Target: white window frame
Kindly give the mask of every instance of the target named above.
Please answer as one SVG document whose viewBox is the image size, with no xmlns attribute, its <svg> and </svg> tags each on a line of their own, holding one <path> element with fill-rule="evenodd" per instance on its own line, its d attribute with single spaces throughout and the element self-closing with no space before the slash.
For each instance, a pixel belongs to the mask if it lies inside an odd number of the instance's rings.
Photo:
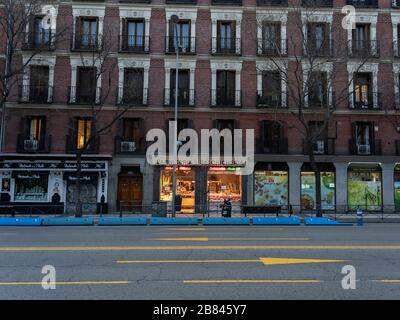
<svg viewBox="0 0 400 320">
<path fill-rule="evenodd" d="M 318 67 L 314 66 L 312 71 L 310 72 L 325 72 L 327 77 L 328 97 L 328 106 L 332 106 L 333 98 L 333 94 L 332 90 L 333 90 L 331 81 L 332 77 L 333 67 L 333 63 L 331 62 L 327 62 L 323 64 L 318 64 Z M 303 92 L 308 92 L 308 88 L 305 88 L 308 82 L 307 76 L 308 76 L 309 63 L 305 62 L 302 62 L 303 78 Z M 305 107 L 309 107 L 308 100 L 308 95 L 304 95 L 304 99 Z"/>
<path fill-rule="evenodd" d="M 397 30 L 400 23 L 400 12 L 391 12 L 392 29 L 393 37 L 393 44 L 396 43 L 398 44 L 396 47 L 394 44 L 393 48 L 393 52 L 394 56 L 399 56 L 400 53 L 398 49 L 399 46 L 398 40 L 399 42 L 400 40 L 398 37 Z"/>
<path fill-rule="evenodd" d="M 229 8 L 223 9 L 215 9 L 211 8 L 212 35 L 212 41 L 211 52 L 216 54 L 217 50 L 217 25 L 218 21 L 236 21 L 236 28 L 235 37 L 236 35 L 235 43 L 237 44 L 236 49 L 236 54 L 241 54 L 241 27 L 243 11 L 242 9 L 233 9 Z"/>
<path fill-rule="evenodd" d="M 166 19 L 166 35 L 167 39 L 170 35 L 169 35 L 171 15 L 176 15 L 178 16 L 180 20 L 190 20 L 190 37 L 196 39 L 196 30 L 197 12 L 197 8 L 167 8 L 165 9 Z M 195 54 L 196 50 L 196 41 L 191 41 L 190 44 L 190 52 Z M 168 49 L 168 45 L 166 42 L 166 52 Z"/>
<path fill-rule="evenodd" d="M 332 47 L 332 26 L 333 12 L 321 11 L 323 10 L 313 11 L 303 10 L 302 13 L 302 22 L 303 34 L 305 38 L 303 41 L 303 49 L 305 53 L 308 45 L 307 40 L 308 23 L 324 23 L 328 24 L 329 28 L 329 45 L 331 49 Z"/>
<path fill-rule="evenodd" d="M 263 29 L 263 24 L 267 22 L 280 22 L 280 32 L 282 44 L 281 53 L 286 56 L 287 52 L 286 43 L 282 41 L 287 39 L 287 25 L 288 9 L 278 9 L 280 10 L 272 9 L 260 9 L 256 8 L 257 32 L 258 46 L 257 50 L 258 54 L 262 54 Z"/>
<path fill-rule="evenodd" d="M 241 91 L 241 78 L 242 62 L 240 61 L 222 62 L 224 61 L 210 61 L 211 69 L 211 87 L 212 91 L 211 98 L 211 106 L 216 106 L 216 102 L 217 76 L 217 71 L 235 71 L 235 91 Z M 241 97 L 235 94 L 235 107 L 241 107 Z"/>
<path fill-rule="evenodd" d="M 143 19 L 145 24 L 144 37 L 145 35 L 144 50 L 146 52 L 148 52 L 150 47 L 150 24 L 151 12 L 151 8 L 137 7 L 121 7 L 119 8 L 120 18 L 120 33 L 122 36 L 123 24 L 123 19 Z M 122 43 L 120 43 L 121 47 Z"/>
<path fill-rule="evenodd" d="M 375 12 L 361 11 L 358 9 L 356 10 L 355 19 L 355 24 L 360 23 L 365 24 L 369 24 L 370 26 L 370 39 L 368 39 L 372 42 L 377 40 L 377 36 L 376 32 L 377 30 L 377 23 L 378 13 L 375 9 Z M 350 55 L 352 52 L 352 31 L 355 29 L 348 28 L 347 31 L 348 47 Z M 376 55 L 378 53 L 378 49 L 377 46 L 371 46 L 371 49 L 372 55 Z"/>
</svg>

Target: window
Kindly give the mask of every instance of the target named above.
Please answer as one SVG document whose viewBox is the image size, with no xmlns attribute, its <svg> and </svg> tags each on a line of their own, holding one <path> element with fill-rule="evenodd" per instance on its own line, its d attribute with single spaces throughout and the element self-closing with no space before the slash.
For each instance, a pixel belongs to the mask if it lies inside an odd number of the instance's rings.
<svg viewBox="0 0 400 320">
<path fill-rule="evenodd" d="M 364 154 L 368 155 L 372 153 L 373 153 L 374 131 L 373 129 L 374 127 L 373 123 L 369 122 L 357 122 L 353 123 L 353 133 L 355 141 L 355 154 Z"/>
<path fill-rule="evenodd" d="M 76 127 L 77 131 L 76 136 L 76 147 L 79 151 L 85 148 L 91 137 L 92 133 L 92 120 L 90 119 L 77 119 L 76 122 Z"/>
<path fill-rule="evenodd" d="M 49 66 L 30 66 L 30 76 L 29 97 L 29 101 L 31 102 L 44 103 L 48 103 L 49 83 Z"/>
<path fill-rule="evenodd" d="M 287 143 L 283 137 L 283 126 L 279 122 L 266 120 L 261 122 L 261 138 L 262 146 L 261 153 L 284 153 L 285 149 L 285 144 L 287 147 Z"/>
<path fill-rule="evenodd" d="M 235 53 L 236 48 L 235 43 L 236 42 L 235 29 L 236 23 L 233 21 L 218 21 L 217 28 L 217 52 L 224 53 Z"/>
<path fill-rule="evenodd" d="M 122 104 L 129 104 L 140 105 L 144 103 L 143 98 L 143 85 L 144 69 L 140 68 L 126 68 L 124 71 L 124 82 L 123 95 L 123 99 Z"/>
<path fill-rule="evenodd" d="M 280 23 L 270 23 L 268 22 L 263 24 L 263 37 L 262 50 L 264 54 L 273 54 L 282 53 L 281 50 L 281 43 L 280 30 L 281 28 Z"/>
<path fill-rule="evenodd" d="M 368 108 L 373 107 L 372 97 L 371 82 L 372 75 L 369 73 L 356 73 L 354 76 L 354 107 L 357 108 Z"/>
<path fill-rule="evenodd" d="M 140 119 L 134 118 L 127 118 L 123 120 L 123 141 L 136 142 L 134 143 L 139 144 L 141 137 L 141 123 Z"/>
<path fill-rule="evenodd" d="M 235 71 L 217 71 L 217 88 L 216 97 L 217 105 L 229 105 L 236 106 L 236 94 L 235 79 L 236 75 Z"/>
<path fill-rule="evenodd" d="M 14 201 L 46 201 L 48 194 L 48 173 L 34 172 L 17 172 L 15 176 L 15 190 Z"/>
<path fill-rule="evenodd" d="M 47 28 L 44 28 L 46 21 L 43 21 L 44 17 L 38 17 L 40 16 L 33 18 L 33 39 L 35 47 L 45 45 L 50 43 L 51 35 L 51 30 L 48 25 Z"/>
<path fill-rule="evenodd" d="M 178 84 L 179 88 L 178 93 L 178 105 L 186 106 L 190 105 L 190 71 L 188 70 L 178 70 L 178 80 L 179 78 Z M 176 71 L 174 68 L 172 71 L 171 69 L 170 84 L 170 105 L 174 105 L 175 103 L 175 94 L 176 94 L 175 90 L 176 82 Z"/>
<path fill-rule="evenodd" d="M 90 67 L 78 67 L 78 77 L 77 81 L 76 100 L 79 103 L 94 103 L 96 100 L 96 72 L 96 68 Z"/>
<path fill-rule="evenodd" d="M 262 77 L 262 92 L 259 96 L 258 106 L 278 107 L 281 103 L 281 79 L 279 71 L 264 71 Z"/>
<path fill-rule="evenodd" d="M 190 35 L 190 30 L 191 26 L 190 21 L 180 21 L 175 25 L 174 23 L 170 22 L 170 34 L 171 36 L 169 40 L 169 51 L 171 52 L 175 52 L 175 48 L 178 47 L 180 52 L 190 52 L 190 48 L 191 46 L 190 44 L 191 40 Z"/>
<path fill-rule="evenodd" d="M 367 54 L 370 48 L 370 29 L 369 25 L 365 24 L 356 24 L 356 28 L 353 31 L 353 53 L 357 55 Z"/>
<path fill-rule="evenodd" d="M 78 18 L 76 26 L 76 36 L 75 40 L 76 44 L 76 49 L 96 49 L 98 41 L 98 18 Z"/>
<path fill-rule="evenodd" d="M 307 29 L 307 42 L 308 54 L 320 55 L 324 55 L 329 53 L 328 48 L 329 50 L 329 24 L 323 23 L 309 23 Z"/>
<path fill-rule="evenodd" d="M 322 130 L 322 128 L 323 122 L 317 121 L 310 121 L 309 123 L 310 133 L 311 131 L 311 136 L 315 138 L 315 140 L 313 146 L 313 150 L 314 154 L 324 154 L 325 152 L 326 134 L 326 130 Z M 309 150 L 305 150 L 307 154 Z"/>
<path fill-rule="evenodd" d="M 309 76 L 308 82 L 309 90 L 308 94 L 310 107 L 320 107 L 327 106 L 327 77 L 326 72 L 312 72 Z"/>
<path fill-rule="evenodd" d="M 125 20 L 123 23 L 123 35 L 122 40 L 123 50 L 135 51 L 136 50 L 141 51 L 144 49 L 145 39 L 145 23 L 143 19 L 139 20 Z"/>
</svg>

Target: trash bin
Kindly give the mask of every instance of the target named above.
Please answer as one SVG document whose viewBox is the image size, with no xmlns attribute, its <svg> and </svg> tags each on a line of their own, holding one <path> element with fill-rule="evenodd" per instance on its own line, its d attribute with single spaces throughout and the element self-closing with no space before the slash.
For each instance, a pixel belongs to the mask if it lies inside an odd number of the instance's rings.
<svg viewBox="0 0 400 320">
<path fill-rule="evenodd" d="M 152 204 L 152 216 L 155 217 L 167 217 L 167 202 L 165 201 L 153 201 Z"/>
<path fill-rule="evenodd" d="M 182 196 L 180 195 L 176 195 L 175 198 L 175 212 L 180 212 L 182 209 Z"/>
</svg>

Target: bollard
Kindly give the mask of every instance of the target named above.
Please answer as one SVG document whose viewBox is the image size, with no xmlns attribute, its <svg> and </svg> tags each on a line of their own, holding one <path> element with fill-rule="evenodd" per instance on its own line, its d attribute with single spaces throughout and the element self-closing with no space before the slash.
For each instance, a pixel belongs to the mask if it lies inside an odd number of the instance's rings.
<svg viewBox="0 0 400 320">
<path fill-rule="evenodd" d="M 361 208 L 358 208 L 357 211 L 357 224 L 358 226 L 362 226 L 363 224 L 363 213 Z"/>
</svg>

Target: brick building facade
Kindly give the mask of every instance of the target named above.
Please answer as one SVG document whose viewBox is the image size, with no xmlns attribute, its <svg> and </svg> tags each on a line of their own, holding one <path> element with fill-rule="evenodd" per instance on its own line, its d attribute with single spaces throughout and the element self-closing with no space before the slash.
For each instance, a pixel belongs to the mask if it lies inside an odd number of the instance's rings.
<svg viewBox="0 0 400 320">
<path fill-rule="evenodd" d="M 40 207 L 52 203 L 55 192 L 60 195 L 59 201 L 67 211 L 73 202 L 74 170 L 73 150 L 90 130 L 91 123 L 85 116 L 88 102 L 108 92 L 99 121 L 108 122 L 115 114 L 115 109 L 125 104 L 135 105 L 105 134 L 101 135 L 85 155 L 84 186 L 86 212 L 101 211 L 115 212 L 121 207 L 130 210 L 149 212 L 153 201 L 169 200 L 171 196 L 171 171 L 169 167 L 148 165 L 145 155 L 145 133 L 152 128 L 167 129 L 167 121 L 173 117 L 175 52 L 174 40 L 179 37 L 181 46 L 179 72 L 179 127 L 196 129 L 225 128 L 255 129 L 256 143 L 255 172 L 247 177 L 235 175 L 236 166 L 181 166 L 178 171 L 179 192 L 183 197 L 184 212 L 212 210 L 225 195 L 233 198 L 236 209 L 242 204 L 294 206 L 295 211 L 315 209 L 315 179 L 310 169 L 298 123 L 284 89 L 285 85 L 269 77 L 274 68 L 267 56 L 274 56 L 278 47 L 280 61 L 293 65 L 302 52 L 301 29 L 297 28 L 302 19 L 302 9 L 307 7 L 301 0 L 109 0 L 104 1 L 56 1 L 49 3 L 56 17 L 56 30 L 68 30 L 62 38 L 35 56 L 29 64 L 29 70 L 14 88 L 7 106 L 5 144 L 0 165 L 3 201 Z M 329 39 L 329 47 L 351 48 L 351 58 L 335 67 L 339 78 L 348 79 L 353 72 L 352 65 L 363 58 L 356 55 L 357 49 L 369 58 L 355 76 L 351 96 L 337 104 L 325 134 L 315 146 L 316 160 L 323 165 L 322 190 L 323 209 L 343 211 L 363 206 L 372 211 L 393 211 L 400 208 L 400 142 L 399 93 L 400 53 L 398 43 L 400 11 L 392 0 L 347 1 L 343 0 L 322 0 L 315 3 L 317 15 L 314 34 L 316 41 Z M 97 84 L 96 97 L 85 94 L 85 79 L 91 73 L 82 66 L 82 57 L 90 57 L 90 50 L 99 43 L 100 34 L 113 34 L 109 64 L 115 64 L 110 80 L 103 76 Z M 356 28 L 339 34 L 331 31 L 340 28 L 344 15 L 341 10 L 348 3 L 356 8 Z M 21 49 L 21 59 L 28 57 L 37 39 L 35 30 Z M 176 14 L 180 19 L 178 31 L 170 26 L 170 17 Z M 346 90 L 347 79 L 334 85 L 333 91 Z M 318 120 L 318 110 L 309 109 L 309 121 Z M 70 125 L 78 127 L 78 137 L 70 132 Z M 288 45 L 288 38 L 298 40 L 298 44 Z"/>
</svg>

